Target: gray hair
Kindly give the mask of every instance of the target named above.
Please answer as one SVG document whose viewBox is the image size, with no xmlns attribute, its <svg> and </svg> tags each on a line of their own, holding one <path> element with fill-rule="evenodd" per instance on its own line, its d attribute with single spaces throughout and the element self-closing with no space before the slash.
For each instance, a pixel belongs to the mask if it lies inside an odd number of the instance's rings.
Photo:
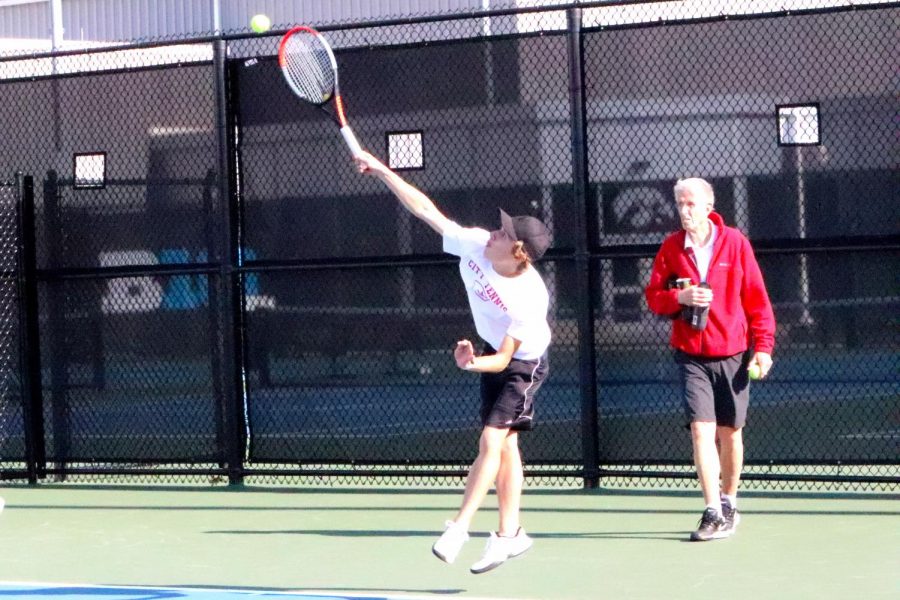
<svg viewBox="0 0 900 600">
<path fill-rule="evenodd" d="M 709 200 L 710 206 L 714 206 L 715 200 L 713 187 L 709 182 L 701 178 L 694 177 L 692 178 L 679 179 L 674 186 L 674 196 L 677 198 L 682 191 L 691 190 L 696 194 L 706 196 Z"/>
</svg>

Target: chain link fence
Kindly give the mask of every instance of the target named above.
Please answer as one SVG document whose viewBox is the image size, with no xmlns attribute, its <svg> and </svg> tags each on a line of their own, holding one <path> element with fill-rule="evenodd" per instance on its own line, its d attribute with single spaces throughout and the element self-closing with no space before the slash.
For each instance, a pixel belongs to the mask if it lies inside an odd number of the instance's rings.
<svg viewBox="0 0 900 600">
<path fill-rule="evenodd" d="M 18 201 L 20 193 L 19 182 L 13 178 L 7 181 L 0 180 L 0 267 L 2 274 L 0 281 L 0 470 L 5 478 L 22 477 L 25 471 L 25 423 L 21 387 L 21 314 L 19 306 L 19 220 Z"/>
<path fill-rule="evenodd" d="M 679 228 L 671 188 L 679 177 L 703 176 L 714 184 L 717 212 L 752 239 L 778 319 L 775 371 L 752 389 L 746 477 L 756 486 L 897 486 L 900 430 L 900 381 L 897 376 L 898 157 L 894 123 L 900 11 L 897 4 L 749 14 L 726 3 L 624 2 L 523 9 L 321 27 L 336 50 L 348 117 L 362 144 L 393 165 L 459 223 L 494 228 L 497 209 L 543 218 L 554 232 L 554 245 L 538 266 L 551 290 L 552 376 L 542 390 L 536 431 L 522 444 L 529 481 L 556 484 L 602 480 L 604 485 L 691 484 L 694 476 L 674 362 L 668 349 L 668 322 L 650 315 L 642 295 L 652 260 L 664 236 Z M 292 97 L 276 65 L 278 32 L 0 59 L 0 140 L 0 173 L 23 171 L 34 175 L 36 279 L 39 444 L 28 454 L 21 434 L 3 437 L 2 469 L 30 462 L 41 477 L 75 480 L 129 476 L 158 481 L 459 481 L 477 449 L 478 380 L 452 366 L 454 340 L 476 335 L 453 259 L 441 254 L 440 238 L 402 210 L 377 182 L 358 176 L 330 119 Z M 28 430 L 15 411 L 10 432 Z M 3 402 L 24 405 L 12 386 Z"/>
</svg>

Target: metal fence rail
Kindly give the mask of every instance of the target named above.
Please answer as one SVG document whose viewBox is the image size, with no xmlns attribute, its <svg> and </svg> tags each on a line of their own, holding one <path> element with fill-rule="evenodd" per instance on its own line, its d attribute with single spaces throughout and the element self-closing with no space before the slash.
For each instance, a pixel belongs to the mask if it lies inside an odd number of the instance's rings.
<svg viewBox="0 0 900 600">
<path fill-rule="evenodd" d="M 762 486 L 831 485 L 895 486 L 900 480 L 900 389 L 897 335 L 898 177 L 894 115 L 900 5 L 892 4 L 764 14 L 732 14 L 660 3 L 621 2 L 501 11 L 323 27 L 336 49 L 349 118 L 363 146 L 397 165 L 455 221 L 492 227 L 497 208 L 539 216 L 554 230 L 554 245 L 538 266 L 551 288 L 553 376 L 541 392 L 537 429 L 523 446 L 531 480 L 586 483 L 686 482 L 694 478 L 674 366 L 667 345 L 669 323 L 650 314 L 642 297 L 653 257 L 665 235 L 679 227 L 671 198 L 674 181 L 683 176 L 706 176 L 716 189 L 716 211 L 752 239 L 779 321 L 774 375 L 753 388 L 747 439 L 747 480 Z M 440 240 L 403 211 L 375 182 L 357 175 L 333 126 L 318 110 L 295 101 L 274 63 L 278 34 L 250 37 L 230 36 L 0 59 L 0 173 L 29 172 L 18 187 L 0 187 L 0 200 L 24 209 L 24 232 L 0 241 L 9 291 L 3 331 L 0 466 L 4 478 L 61 479 L 133 476 L 263 481 L 316 477 L 417 480 L 462 477 L 478 440 L 477 380 L 453 367 L 449 349 L 457 338 L 475 335 L 453 260 L 441 254 Z"/>
</svg>

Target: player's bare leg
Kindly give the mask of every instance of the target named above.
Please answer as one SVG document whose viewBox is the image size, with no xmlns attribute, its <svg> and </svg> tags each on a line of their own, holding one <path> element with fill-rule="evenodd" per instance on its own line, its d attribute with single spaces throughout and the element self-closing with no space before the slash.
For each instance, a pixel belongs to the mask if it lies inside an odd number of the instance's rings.
<svg viewBox="0 0 900 600">
<path fill-rule="evenodd" d="M 690 539 L 694 541 L 706 541 L 727 537 L 726 522 L 722 514 L 719 494 L 720 464 L 716 437 L 717 431 L 717 426 L 715 422 L 696 422 L 691 422 L 691 430 L 693 446 L 694 460 L 706 507 L 701 518 L 696 531 L 692 532 Z"/>
<path fill-rule="evenodd" d="M 705 503 L 709 506 L 719 503 L 719 489 L 720 469 L 718 449 L 716 443 L 716 433 L 717 427 L 715 422 L 700 422 L 696 421 L 691 423 L 691 430 L 694 462 Z"/>
<path fill-rule="evenodd" d="M 445 531 L 432 547 L 432 552 L 443 561 L 453 563 L 465 542 L 469 539 L 468 530 L 473 517 L 496 478 L 500 467 L 504 441 L 509 430 L 490 427 L 484 427 L 479 443 L 479 454 L 469 471 L 462 506 L 453 521 L 447 521 Z"/>
<path fill-rule="evenodd" d="M 742 429 L 723 426 L 716 428 L 719 442 L 719 451 L 721 470 L 722 490 L 722 515 L 726 522 L 725 531 L 730 535 L 734 533 L 740 520 L 736 500 L 743 463 L 743 452 Z"/>
<path fill-rule="evenodd" d="M 462 504 L 459 512 L 454 520 L 458 524 L 468 529 L 471 521 L 497 477 L 501 462 L 501 455 L 509 429 L 487 426 L 483 429 L 479 444 L 479 454 L 471 467 L 468 475 Z"/>
<path fill-rule="evenodd" d="M 481 557 L 470 569 L 472 573 L 478 574 L 487 572 L 501 565 L 511 558 L 523 554 L 531 548 L 533 541 L 519 525 L 519 513 L 522 487 L 524 479 L 520 453 L 518 447 L 518 433 L 510 431 L 502 445 L 501 460 L 496 483 L 500 513 L 500 530 L 496 533 L 491 531 Z"/>
<path fill-rule="evenodd" d="M 721 469 L 722 493 L 731 496 L 736 496 L 743 464 L 743 453 L 742 430 L 720 425 L 717 432 L 719 443 L 719 453 Z"/>
<path fill-rule="evenodd" d="M 501 463 L 496 482 L 500 518 L 498 534 L 502 536 L 514 536 L 518 532 L 520 524 L 519 517 L 522 490 L 524 478 L 521 456 L 518 446 L 518 432 L 510 431 L 503 446 L 501 457 Z"/>
</svg>

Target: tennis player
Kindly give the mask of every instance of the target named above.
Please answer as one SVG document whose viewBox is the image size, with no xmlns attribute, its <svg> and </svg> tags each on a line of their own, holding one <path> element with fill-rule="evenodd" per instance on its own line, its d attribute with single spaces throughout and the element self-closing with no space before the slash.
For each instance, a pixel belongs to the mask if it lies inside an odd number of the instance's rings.
<svg viewBox="0 0 900 600">
<path fill-rule="evenodd" d="M 441 560 L 452 564 L 469 536 L 470 522 L 495 481 L 499 507 L 499 530 L 490 533 L 483 555 L 470 569 L 472 573 L 484 573 L 529 550 L 533 542 L 520 525 L 519 512 L 524 476 L 518 444 L 518 432 L 532 430 L 535 395 L 548 374 L 547 351 L 551 336 L 547 318 L 549 299 L 548 290 L 532 263 L 542 256 L 551 243 L 550 231 L 540 220 L 529 216 L 511 217 L 500 209 L 500 227 L 494 231 L 463 227 L 449 219 L 437 209 L 433 201 L 367 152 L 354 159 L 359 170 L 382 181 L 406 209 L 443 237 L 443 250 L 460 258 L 459 267 L 478 334 L 484 340 L 484 351 L 478 356 L 471 340 L 462 339 L 455 344 L 454 357 L 458 368 L 481 374 L 481 418 L 483 426 L 478 455 L 470 469 L 460 510 L 453 519 L 446 521 L 444 531 L 431 550 Z"/>
</svg>

